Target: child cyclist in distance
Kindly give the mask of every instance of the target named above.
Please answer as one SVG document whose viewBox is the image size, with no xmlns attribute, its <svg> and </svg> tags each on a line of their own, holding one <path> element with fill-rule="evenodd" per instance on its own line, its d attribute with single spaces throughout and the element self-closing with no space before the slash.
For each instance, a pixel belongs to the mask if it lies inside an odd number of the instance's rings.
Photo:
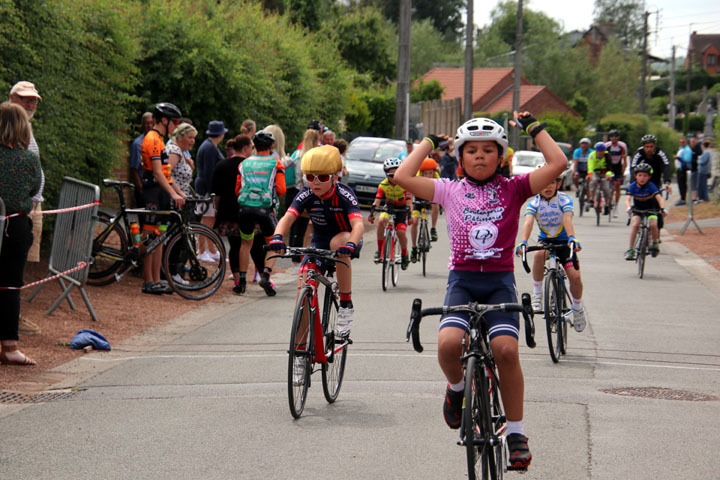
<svg viewBox="0 0 720 480">
<path fill-rule="evenodd" d="M 657 186 L 650 180 L 653 170 L 650 164 L 644 163 L 639 163 L 634 167 L 635 182 L 631 183 L 627 190 L 626 202 L 627 212 L 631 213 L 634 208 L 638 210 L 656 210 L 661 209 L 664 216 L 665 212 L 665 207 L 663 198 Z M 637 234 L 641 221 L 641 216 L 638 214 L 634 214 L 631 221 L 631 228 L 629 249 L 625 253 L 625 259 L 629 261 L 635 260 L 636 254 L 634 247 Z M 653 242 L 650 249 L 652 257 L 656 257 L 659 252 L 659 248 L 658 237 L 659 233 L 658 224 L 658 217 L 654 215 L 649 216 L 650 224 L 650 229 Z"/>
<path fill-rule="evenodd" d="M 401 270 L 407 270 L 409 263 L 409 258 L 407 248 L 407 224 L 415 221 L 410 214 L 412 210 L 412 197 L 404 188 L 396 184 L 393 178 L 397 169 L 403 160 L 399 158 L 388 158 L 384 161 L 383 168 L 387 177 L 379 184 L 375 199 L 372 205 L 368 221 L 372 224 L 375 219 L 375 211 L 381 204 L 384 197 L 386 204 L 395 207 L 408 207 L 408 211 L 394 212 L 394 222 L 401 249 Z M 390 217 L 388 212 L 381 212 L 377 227 L 377 249 L 374 255 L 375 264 L 381 261 L 381 251 L 385 242 L 384 231 Z"/>
<path fill-rule="evenodd" d="M 411 226 L 411 236 L 412 246 L 410 258 L 412 263 L 416 263 L 418 259 L 417 239 L 420 214 L 420 202 L 425 202 L 430 201 L 420 198 L 415 198 L 413 202 L 413 207 L 412 218 L 415 219 Z M 441 178 L 438 169 L 437 161 L 429 157 L 424 159 L 417 174 L 427 178 Z M 431 203 L 429 208 L 431 211 L 431 229 L 430 229 L 431 243 L 438 240 L 436 228 L 437 222 L 439 215 L 439 206 L 435 203 Z"/>
<path fill-rule="evenodd" d="M 307 212 L 314 226 L 310 246 L 321 249 L 336 250 L 338 258 L 345 261 L 347 265 L 337 264 L 337 277 L 340 296 L 340 302 L 336 327 L 338 336 L 349 336 L 354 312 L 351 295 L 352 285 L 352 273 L 349 259 L 358 258 L 362 245 L 363 221 L 356 196 L 351 188 L 337 181 L 337 174 L 342 168 L 342 161 L 338 149 L 330 144 L 310 149 L 301 159 L 301 169 L 307 183 L 296 196 L 286 213 L 279 221 L 269 245 L 270 250 L 282 253 L 286 248 L 283 238 L 289 231 L 291 226 L 303 212 Z M 306 271 L 310 268 L 324 272 L 325 267 L 319 259 L 317 264 L 310 264 L 307 257 L 302 260 L 299 272 L 300 276 L 298 286 L 302 284 Z"/>
<path fill-rule="evenodd" d="M 517 302 L 517 296 L 513 271 L 513 252 L 520 210 L 524 202 L 556 179 L 567 166 L 566 157 L 541 124 L 530 114 L 524 111 L 511 124 L 525 130 L 531 135 L 547 161 L 547 165 L 528 174 L 507 178 L 498 173 L 508 146 L 507 134 L 500 125 L 487 118 L 474 118 L 459 127 L 454 141 L 455 151 L 465 178 L 457 182 L 415 176 L 422 162 L 442 139 L 434 135 L 427 137 L 417 146 L 396 172 L 395 181 L 418 197 L 431 199 L 445 208 L 451 247 L 450 262 L 445 305 L 466 304 L 471 301 L 486 303 Z M 490 345 L 498 367 L 501 393 L 508 423 L 509 465 L 516 468 L 528 467 L 532 458 L 523 426 L 524 380 L 518 354 L 519 314 L 494 312 L 488 315 Z M 469 331 L 467 314 L 441 316 L 438 338 L 438 361 L 448 383 L 443 409 L 445 420 L 450 428 L 457 429 L 461 425 L 464 379 L 460 359 L 463 354 L 462 341 Z"/>
<path fill-rule="evenodd" d="M 527 241 L 531 234 L 535 219 L 540 230 L 538 242 L 566 245 L 558 255 L 568 276 L 572 298 L 573 325 L 577 332 L 583 331 L 586 325 L 586 320 L 582 300 L 583 287 L 579 267 L 575 269 L 571 260 L 573 248 L 577 253 L 581 248 L 580 243 L 574 238 L 574 228 L 572 223 L 573 211 L 573 199 L 568 195 L 558 190 L 563 178 L 559 177 L 544 188 L 529 202 L 526 208 L 524 224 L 521 233 L 521 242 L 517 246 L 515 250 L 516 255 L 521 256 L 523 247 L 528 247 Z M 535 251 L 532 271 L 533 283 L 532 306 L 534 310 L 541 310 L 543 287 L 544 265 L 549 252 L 543 251 Z"/>
</svg>

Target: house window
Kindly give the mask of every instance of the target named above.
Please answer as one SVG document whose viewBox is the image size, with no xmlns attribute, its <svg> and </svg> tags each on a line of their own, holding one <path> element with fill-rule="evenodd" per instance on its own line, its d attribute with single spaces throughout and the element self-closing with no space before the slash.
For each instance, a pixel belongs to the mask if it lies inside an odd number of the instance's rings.
<svg viewBox="0 0 720 480">
<path fill-rule="evenodd" d="M 707 57 L 707 66 L 712 66 L 716 65 L 716 55 L 713 54 L 709 54 Z"/>
</svg>

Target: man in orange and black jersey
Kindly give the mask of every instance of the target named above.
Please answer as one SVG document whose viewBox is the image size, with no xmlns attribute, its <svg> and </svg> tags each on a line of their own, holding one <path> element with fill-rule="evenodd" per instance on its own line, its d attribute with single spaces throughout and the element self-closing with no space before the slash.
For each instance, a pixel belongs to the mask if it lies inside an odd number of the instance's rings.
<svg viewBox="0 0 720 480">
<path fill-rule="evenodd" d="M 182 115 L 177 106 L 170 103 L 162 102 L 157 104 L 153 110 L 153 116 L 154 126 L 146 135 L 141 145 L 141 156 L 143 195 L 146 210 L 166 210 L 170 208 L 170 198 L 179 208 L 185 204 L 185 195 L 173 184 L 171 176 L 171 166 L 168 162 L 168 156 L 165 150 L 164 136 L 172 134 Z M 162 249 L 158 248 L 145 259 L 143 266 L 144 284 L 142 288 L 143 293 L 155 294 L 172 293 L 172 289 L 166 284 L 161 281 L 160 275 L 161 267 Z M 153 232 L 159 228 L 158 219 L 153 214 L 145 217 L 143 228 L 144 232 Z"/>
<path fill-rule="evenodd" d="M 407 223 L 412 224 L 416 220 L 411 216 L 412 210 L 412 197 L 405 189 L 394 183 L 393 177 L 396 170 L 402 162 L 402 159 L 396 158 L 389 158 L 384 161 L 383 168 L 387 177 L 379 184 L 374 203 L 371 207 L 371 211 L 368 219 L 371 224 L 374 223 L 375 214 L 374 216 L 375 209 L 379 207 L 383 198 L 385 198 L 386 204 L 396 207 L 408 206 L 408 211 L 394 212 L 394 222 L 401 248 L 401 269 L 406 270 L 409 264 L 409 257 L 407 247 Z M 375 253 L 374 260 L 377 264 L 381 257 L 380 253 L 385 240 L 384 235 L 384 230 L 389 220 L 389 214 L 383 211 L 380 215 L 377 230 L 377 241 L 378 249 Z"/>
</svg>

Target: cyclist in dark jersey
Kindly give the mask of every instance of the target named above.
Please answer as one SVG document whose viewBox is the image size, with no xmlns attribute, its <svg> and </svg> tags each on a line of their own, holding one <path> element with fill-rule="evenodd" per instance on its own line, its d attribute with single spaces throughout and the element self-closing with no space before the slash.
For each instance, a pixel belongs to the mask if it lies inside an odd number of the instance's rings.
<svg viewBox="0 0 720 480">
<path fill-rule="evenodd" d="M 308 213 L 314 228 L 310 246 L 322 249 L 336 250 L 338 258 L 346 261 L 347 265 L 337 263 L 337 276 L 340 295 L 340 302 L 336 326 L 338 335 L 346 336 L 350 333 L 354 311 L 351 297 L 352 279 L 350 259 L 358 257 L 362 246 L 363 220 L 356 196 L 350 187 L 337 182 L 337 173 L 343 168 L 339 150 L 329 144 L 309 150 L 301 159 L 301 169 L 306 179 L 306 184 L 295 198 L 285 214 L 278 223 L 269 246 L 270 250 L 283 252 L 286 247 L 283 238 L 297 218 L 304 212 Z M 302 261 L 299 273 L 298 286 L 300 286 L 307 270 L 312 269 L 324 272 L 325 267 L 320 259 L 311 264 L 306 256 Z"/>
<path fill-rule="evenodd" d="M 647 163 L 652 167 L 650 181 L 660 189 L 662 184 L 668 195 L 672 193 L 670 182 L 671 177 L 669 160 L 664 151 L 657 149 L 657 141 L 655 136 L 650 133 L 642 137 L 641 142 L 642 146 L 635 153 L 632 159 L 630 173 L 632 178 L 634 175 L 637 165 L 641 163 Z M 664 216 L 658 216 L 658 229 L 661 230 L 664 225 Z"/>
</svg>

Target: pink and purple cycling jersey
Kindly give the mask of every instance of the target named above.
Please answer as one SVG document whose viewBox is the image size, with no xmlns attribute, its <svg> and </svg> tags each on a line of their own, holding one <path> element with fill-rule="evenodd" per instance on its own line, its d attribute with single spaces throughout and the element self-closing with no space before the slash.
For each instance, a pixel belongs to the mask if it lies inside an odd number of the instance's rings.
<svg viewBox="0 0 720 480">
<path fill-rule="evenodd" d="M 464 179 L 458 182 L 443 179 L 435 180 L 435 191 L 433 202 L 441 204 L 446 212 L 447 225 L 451 248 L 449 269 L 489 272 L 514 271 L 513 255 L 514 245 L 518 229 L 520 210 L 525 201 L 532 195 L 528 173 L 509 179 L 497 174 L 491 181 L 482 186 L 476 185 Z"/>
</svg>

